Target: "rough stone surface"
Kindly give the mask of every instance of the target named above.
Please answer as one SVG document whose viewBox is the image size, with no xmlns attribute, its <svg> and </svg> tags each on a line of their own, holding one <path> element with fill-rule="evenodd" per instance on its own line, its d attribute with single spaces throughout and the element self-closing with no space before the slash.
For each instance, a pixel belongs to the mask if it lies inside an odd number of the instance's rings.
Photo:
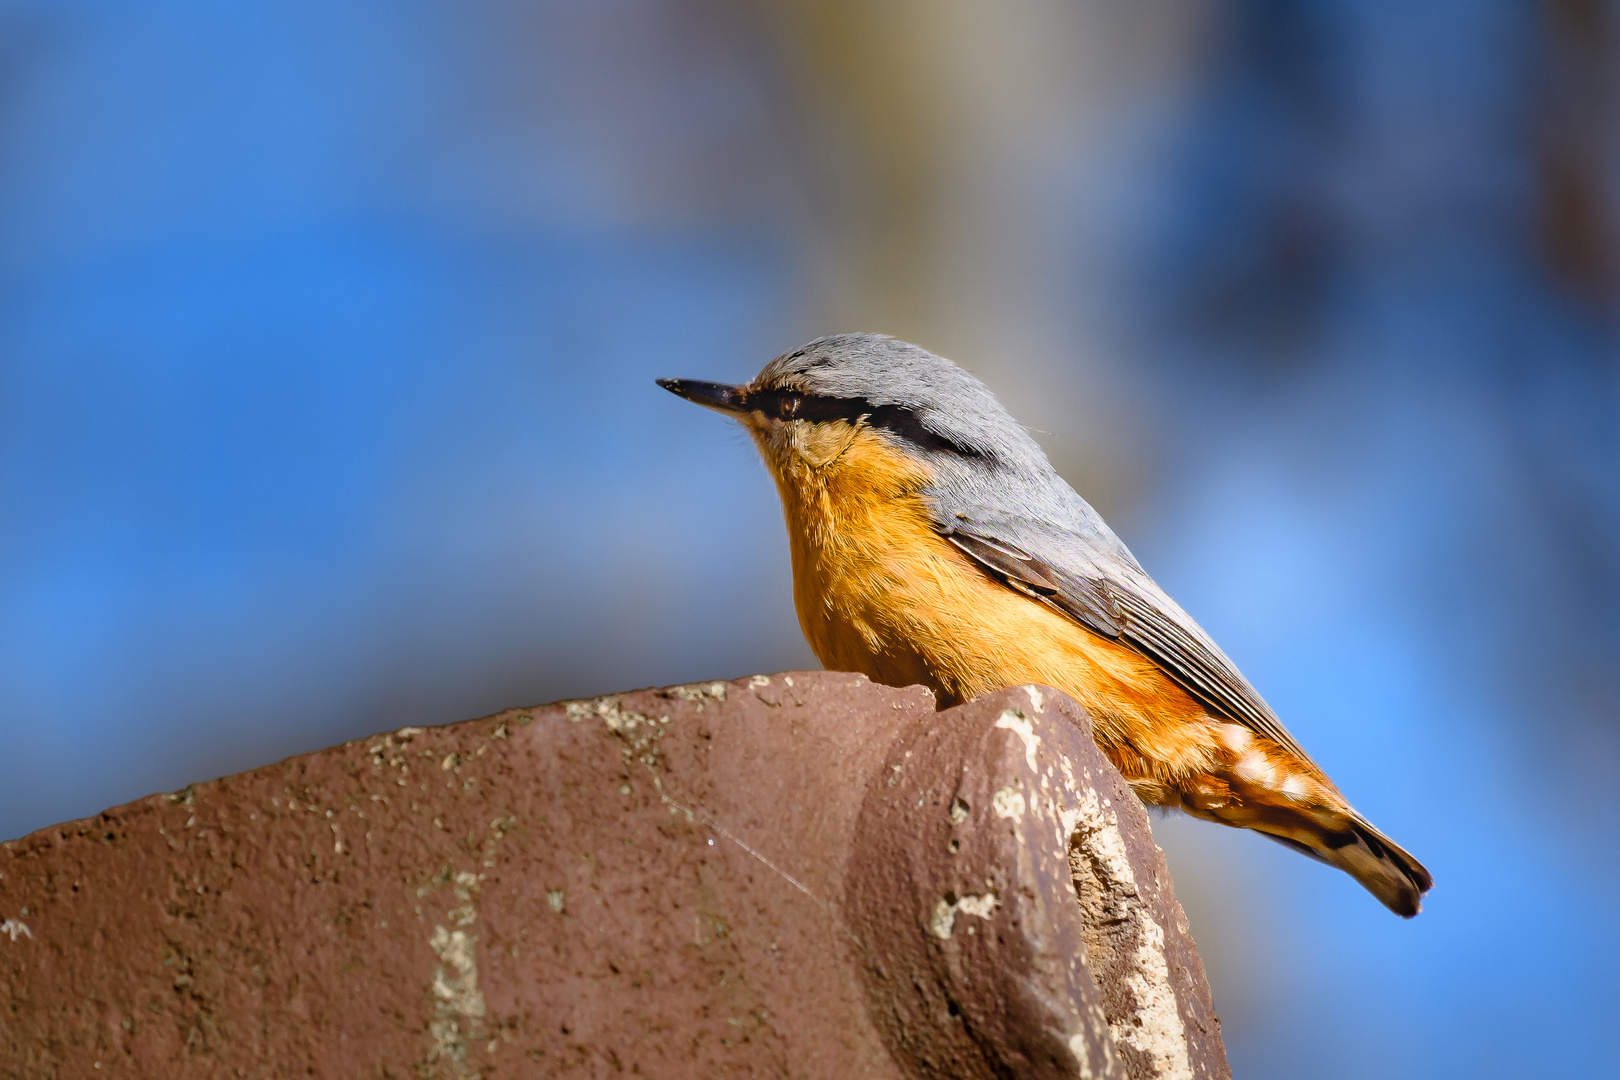
<svg viewBox="0 0 1620 1080">
<path fill-rule="evenodd" d="M 640 1075 L 652 1077 L 1228 1077 L 1201 967 L 1141 807 L 1092 743 L 1084 713 L 1056 691 L 1017 687 L 938 714 L 926 690 L 885 688 L 844 673 L 793 673 L 559 703 L 432 729 L 403 729 L 121 807 L 0 846 L 0 1077 L 518 1077 Z"/>
<path fill-rule="evenodd" d="M 881 941 L 884 963 L 867 965 L 871 1014 L 911 1075 L 934 1077 L 1052 1076 L 1211 1077 L 1229 1075 L 1203 971 L 1142 806 L 1091 740 L 1088 718 L 1069 698 L 1052 689 L 1021 687 L 985 696 L 902 732 L 888 750 L 885 785 L 868 793 L 860 821 L 861 844 L 851 857 L 852 918 L 863 940 Z M 929 918 L 929 935 L 907 933 L 906 916 Z"/>
</svg>

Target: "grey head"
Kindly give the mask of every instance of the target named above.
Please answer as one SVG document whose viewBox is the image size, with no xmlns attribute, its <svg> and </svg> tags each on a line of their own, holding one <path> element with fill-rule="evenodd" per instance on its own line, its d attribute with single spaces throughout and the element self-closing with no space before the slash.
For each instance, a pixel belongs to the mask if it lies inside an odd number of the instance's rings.
<svg viewBox="0 0 1620 1080">
<path fill-rule="evenodd" d="M 911 417 L 919 430 L 911 431 L 912 450 L 929 454 L 950 450 L 994 464 L 1035 471 L 1048 466 L 1041 448 L 980 381 L 952 362 L 908 342 L 877 334 L 854 333 L 822 337 L 774 359 L 763 368 L 751 385 L 852 402 L 864 402 L 877 409 L 887 407 Z"/>
<path fill-rule="evenodd" d="M 936 479 L 927 492 L 936 523 L 945 532 L 961 524 L 1015 534 L 1024 541 L 1045 538 L 1044 547 L 1061 538 L 1135 566 L 1134 559 L 1093 510 L 1053 469 L 1041 448 L 980 380 L 950 361 L 913 344 L 880 334 L 848 333 L 819 338 L 771 360 L 749 384 L 738 387 L 676 379 L 659 380 L 660 385 L 689 400 L 732 414 L 752 413 L 787 421 L 860 417 L 898 448 L 925 459 Z"/>
</svg>

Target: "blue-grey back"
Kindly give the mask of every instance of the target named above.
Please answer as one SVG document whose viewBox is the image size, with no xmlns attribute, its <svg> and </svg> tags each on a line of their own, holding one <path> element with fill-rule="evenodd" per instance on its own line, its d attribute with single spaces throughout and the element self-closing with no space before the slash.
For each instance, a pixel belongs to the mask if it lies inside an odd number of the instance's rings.
<svg viewBox="0 0 1620 1080">
<path fill-rule="evenodd" d="M 903 450 L 924 457 L 935 477 L 927 493 L 938 531 L 993 574 L 1039 597 L 1094 631 L 1116 638 L 1150 658 L 1214 711 L 1264 734 L 1308 761 L 1308 757 L 1259 695 L 1206 633 L 1154 582 L 1095 510 L 1056 473 L 1038 444 L 977 378 L 945 359 L 909 343 L 876 334 L 843 334 L 820 338 L 775 359 L 763 369 L 753 385 L 901 408 L 932 438 L 915 439 L 890 431 Z"/>
</svg>

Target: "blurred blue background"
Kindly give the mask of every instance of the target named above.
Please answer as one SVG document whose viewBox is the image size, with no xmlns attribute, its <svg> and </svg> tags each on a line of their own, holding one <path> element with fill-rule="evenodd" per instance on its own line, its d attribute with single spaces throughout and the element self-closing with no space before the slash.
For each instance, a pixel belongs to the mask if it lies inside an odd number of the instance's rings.
<svg viewBox="0 0 1620 1080">
<path fill-rule="evenodd" d="M 867 0 L 141 4 L 7 0 L 0 9 L 0 837 L 373 731 L 636 686 L 814 666 L 792 614 L 786 548 L 774 491 L 741 434 L 652 386 L 660 374 L 742 381 L 777 352 L 836 329 L 889 331 L 951 356 L 985 378 L 1164 584 L 1219 640 L 1360 808 L 1428 863 L 1439 883 L 1421 919 L 1399 923 L 1343 876 L 1248 835 L 1172 818 L 1157 826 L 1209 971 L 1236 1074 L 1245 1077 L 1620 1076 L 1612 1048 L 1620 928 L 1620 96 L 1616 5 L 1597 0 L 1360 2 Z"/>
</svg>

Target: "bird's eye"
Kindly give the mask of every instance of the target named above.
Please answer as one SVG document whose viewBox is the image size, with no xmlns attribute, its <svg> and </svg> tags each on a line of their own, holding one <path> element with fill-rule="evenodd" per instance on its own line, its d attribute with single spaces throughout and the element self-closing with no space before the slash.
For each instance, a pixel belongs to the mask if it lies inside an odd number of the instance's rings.
<svg viewBox="0 0 1620 1080">
<path fill-rule="evenodd" d="M 785 394 L 780 398 L 779 410 L 780 416 L 785 419 L 790 419 L 796 416 L 800 408 L 802 399 L 799 394 Z"/>
</svg>

